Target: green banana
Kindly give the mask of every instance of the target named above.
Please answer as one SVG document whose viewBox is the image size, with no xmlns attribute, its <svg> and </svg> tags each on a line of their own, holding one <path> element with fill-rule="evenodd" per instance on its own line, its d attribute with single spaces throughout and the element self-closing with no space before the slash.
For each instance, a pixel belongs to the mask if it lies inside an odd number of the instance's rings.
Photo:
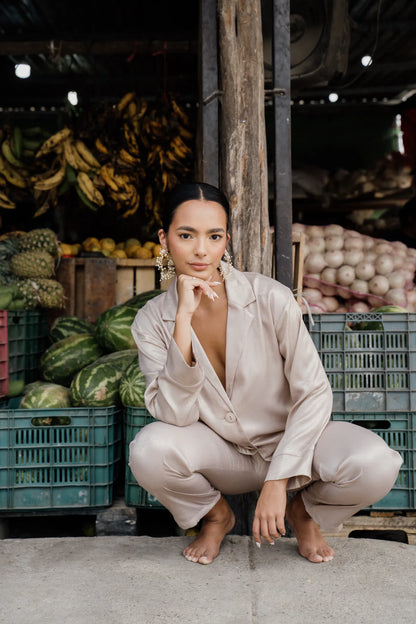
<svg viewBox="0 0 416 624">
<path fill-rule="evenodd" d="M 90 201 L 80 188 L 78 183 L 77 185 L 76 183 L 76 191 L 79 197 L 84 204 L 86 206 L 90 209 L 94 211 L 97 211 L 99 207 L 98 205 Z"/>
<path fill-rule="evenodd" d="M 24 163 L 17 158 L 13 152 L 9 140 L 5 139 L 1 145 L 1 151 L 5 159 L 14 167 L 20 168 L 24 167 Z"/>
<path fill-rule="evenodd" d="M 77 181 L 77 173 L 75 169 L 69 165 L 67 163 L 66 168 L 66 178 L 69 184 L 72 185 L 76 183 Z"/>
</svg>

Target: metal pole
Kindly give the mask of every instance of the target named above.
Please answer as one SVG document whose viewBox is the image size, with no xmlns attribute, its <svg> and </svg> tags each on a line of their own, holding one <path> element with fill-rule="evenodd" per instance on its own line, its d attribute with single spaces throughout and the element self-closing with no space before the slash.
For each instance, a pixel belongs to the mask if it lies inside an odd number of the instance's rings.
<svg viewBox="0 0 416 624">
<path fill-rule="evenodd" d="M 201 140 L 201 164 L 200 168 L 201 180 L 215 186 L 219 186 L 219 105 L 218 98 L 220 94 L 218 88 L 218 53 L 217 30 L 217 0 L 200 0 L 200 40 L 201 44 L 200 61 L 201 80 L 200 95 Z"/>
<path fill-rule="evenodd" d="M 291 127 L 290 94 L 290 0 L 273 0 L 273 87 L 275 150 L 274 175 L 275 239 L 274 243 L 275 259 L 275 275 L 276 279 L 292 289 L 292 191 L 291 168 Z"/>
</svg>

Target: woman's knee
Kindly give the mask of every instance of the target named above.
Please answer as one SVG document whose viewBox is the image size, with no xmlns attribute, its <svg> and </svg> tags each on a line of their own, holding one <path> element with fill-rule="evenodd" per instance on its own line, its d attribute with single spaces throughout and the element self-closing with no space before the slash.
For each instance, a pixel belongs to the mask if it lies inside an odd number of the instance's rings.
<svg viewBox="0 0 416 624">
<path fill-rule="evenodd" d="M 137 433 L 134 439 L 130 442 L 129 449 L 129 465 L 136 479 L 140 483 L 146 480 L 148 476 L 154 476 L 162 471 L 163 462 L 172 446 L 172 437 L 170 434 L 170 425 L 160 422 L 154 422 L 147 425 Z"/>
</svg>

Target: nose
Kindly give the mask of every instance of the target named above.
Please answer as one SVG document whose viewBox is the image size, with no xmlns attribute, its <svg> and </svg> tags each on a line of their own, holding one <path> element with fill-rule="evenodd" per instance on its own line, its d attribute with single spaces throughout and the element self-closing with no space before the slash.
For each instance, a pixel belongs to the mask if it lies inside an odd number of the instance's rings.
<svg viewBox="0 0 416 624">
<path fill-rule="evenodd" d="M 198 256 L 205 256 L 207 252 L 206 251 L 206 246 L 205 242 L 203 238 L 198 238 L 196 239 L 195 248 L 195 254 Z"/>
</svg>

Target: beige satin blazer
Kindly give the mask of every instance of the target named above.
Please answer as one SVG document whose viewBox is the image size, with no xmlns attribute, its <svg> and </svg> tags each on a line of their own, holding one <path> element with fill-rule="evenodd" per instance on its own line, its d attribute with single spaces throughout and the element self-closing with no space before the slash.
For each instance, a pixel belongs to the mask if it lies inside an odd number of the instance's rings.
<svg viewBox="0 0 416 624">
<path fill-rule="evenodd" d="M 139 311 L 132 326 L 132 332 L 139 351 L 139 365 L 146 379 L 145 403 L 154 418 L 179 426 L 185 426 L 200 420 L 237 447 L 240 452 L 248 454 L 259 453 L 270 465 L 266 480 L 289 478 L 288 489 L 303 487 L 310 481 L 313 452 L 316 442 L 330 418 L 332 406 L 332 394 L 328 380 L 315 347 L 303 322 L 301 311 L 290 290 L 275 280 L 256 273 L 243 273 L 233 269 L 225 282 L 228 301 L 228 311 L 226 337 L 226 390 L 222 385 L 193 330 L 192 341 L 195 365 L 191 366 L 187 364 L 172 337 L 177 306 L 176 278 L 167 291 L 151 300 Z"/>
</svg>

